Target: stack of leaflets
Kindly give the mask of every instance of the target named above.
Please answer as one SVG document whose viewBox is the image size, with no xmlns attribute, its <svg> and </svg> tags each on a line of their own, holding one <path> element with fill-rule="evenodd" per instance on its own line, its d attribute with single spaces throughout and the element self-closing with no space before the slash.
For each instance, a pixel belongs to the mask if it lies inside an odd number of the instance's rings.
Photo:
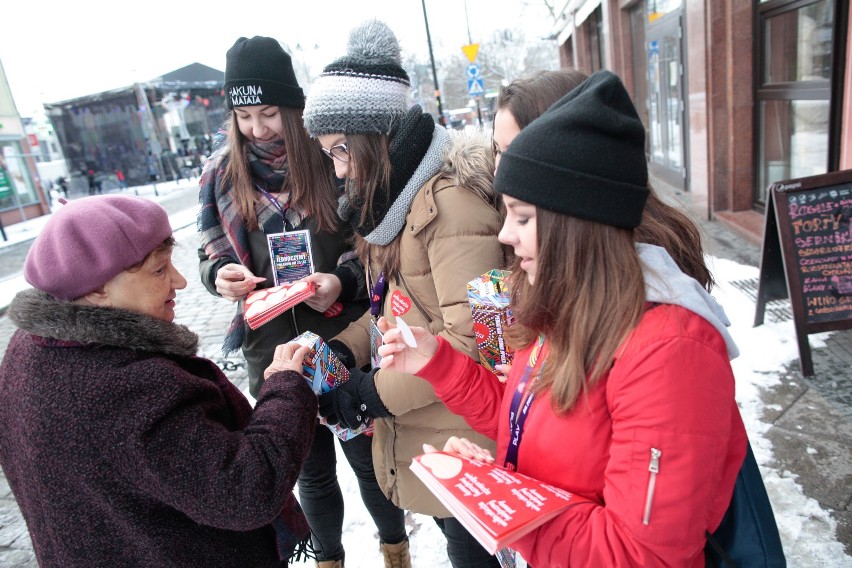
<svg viewBox="0 0 852 568">
<path fill-rule="evenodd" d="M 347 369 L 318 335 L 312 332 L 305 332 L 293 339 L 293 341 L 312 348 L 303 363 L 303 375 L 308 381 L 317 396 L 332 390 L 349 379 L 349 373 Z M 344 441 L 365 432 L 372 432 L 372 421 L 368 420 L 366 424 L 354 431 L 339 424 L 330 425 L 322 419 L 320 420 L 336 435 Z"/>
<path fill-rule="evenodd" d="M 514 353 L 505 343 L 504 330 L 515 321 L 509 306 L 510 298 L 507 282 L 510 271 L 494 269 L 468 282 L 467 287 L 467 294 L 474 324 L 474 330 L 481 363 L 493 372 L 497 373 L 494 365 L 511 363 Z"/>
<path fill-rule="evenodd" d="M 304 282 L 297 282 L 254 291 L 248 294 L 245 305 L 245 317 L 250 329 L 256 329 L 282 313 L 315 294 L 316 290 L 316 283 L 309 281 Z"/>
<path fill-rule="evenodd" d="M 574 505 L 593 501 L 494 464 L 488 464 L 443 451 L 417 455 L 410 466 L 411 470 L 481 544 L 491 554 L 505 547 Z"/>
</svg>

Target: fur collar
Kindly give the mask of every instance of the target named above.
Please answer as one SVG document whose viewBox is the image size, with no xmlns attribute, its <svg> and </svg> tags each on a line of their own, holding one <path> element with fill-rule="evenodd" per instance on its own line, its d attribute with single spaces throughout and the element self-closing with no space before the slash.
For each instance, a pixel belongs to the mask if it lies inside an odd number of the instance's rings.
<svg viewBox="0 0 852 568">
<path fill-rule="evenodd" d="M 141 351 L 188 357 L 196 355 L 199 337 L 185 326 L 168 322 L 127 310 L 80 305 L 69 301 L 58 300 L 46 293 L 35 289 L 28 289 L 17 294 L 9 307 L 8 314 L 17 327 L 33 335 L 84 344 L 99 344 Z"/>
</svg>

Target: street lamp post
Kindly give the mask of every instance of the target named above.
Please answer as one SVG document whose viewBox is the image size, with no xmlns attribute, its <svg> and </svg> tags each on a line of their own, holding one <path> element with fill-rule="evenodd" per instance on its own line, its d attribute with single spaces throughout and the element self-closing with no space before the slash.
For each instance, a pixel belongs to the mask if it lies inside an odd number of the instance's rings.
<svg viewBox="0 0 852 568">
<path fill-rule="evenodd" d="M 439 87 L 430 33 L 428 20 L 425 3 L 425 0 L 421 0 L 424 17 L 431 66 L 435 88 L 435 93 L 439 117 L 439 122 L 442 126 L 446 126 L 446 122 L 443 113 L 440 88 Z"/>
</svg>

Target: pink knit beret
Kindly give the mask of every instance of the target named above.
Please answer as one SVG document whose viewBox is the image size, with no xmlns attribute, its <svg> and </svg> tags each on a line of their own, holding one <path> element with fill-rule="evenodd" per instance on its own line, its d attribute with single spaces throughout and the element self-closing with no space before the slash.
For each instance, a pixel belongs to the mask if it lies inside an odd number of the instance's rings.
<svg viewBox="0 0 852 568">
<path fill-rule="evenodd" d="M 171 235 L 172 231 L 166 211 L 156 203 L 140 197 L 119 195 L 104 195 L 76 199 L 60 207 L 47 222 L 29 250 L 24 264 L 24 277 L 29 284 L 59 299 L 76 299 L 99 288 L 127 268 L 139 262 Z"/>
</svg>

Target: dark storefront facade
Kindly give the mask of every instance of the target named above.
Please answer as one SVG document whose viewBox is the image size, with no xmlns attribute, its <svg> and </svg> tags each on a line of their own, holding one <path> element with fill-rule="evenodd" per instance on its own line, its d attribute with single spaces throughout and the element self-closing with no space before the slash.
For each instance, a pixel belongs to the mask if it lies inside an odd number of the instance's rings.
<svg viewBox="0 0 852 568">
<path fill-rule="evenodd" d="M 850 48 L 849 3 L 843 0 L 578 0 L 568 3 L 559 32 L 562 63 L 591 71 L 607 67 L 620 75 L 630 90 L 647 128 L 649 162 L 653 179 L 683 193 L 696 214 L 728 222 L 756 243 L 761 240 L 767 187 L 776 181 L 852 168 L 852 112 L 850 106 L 852 63 L 848 54 Z"/>
</svg>

